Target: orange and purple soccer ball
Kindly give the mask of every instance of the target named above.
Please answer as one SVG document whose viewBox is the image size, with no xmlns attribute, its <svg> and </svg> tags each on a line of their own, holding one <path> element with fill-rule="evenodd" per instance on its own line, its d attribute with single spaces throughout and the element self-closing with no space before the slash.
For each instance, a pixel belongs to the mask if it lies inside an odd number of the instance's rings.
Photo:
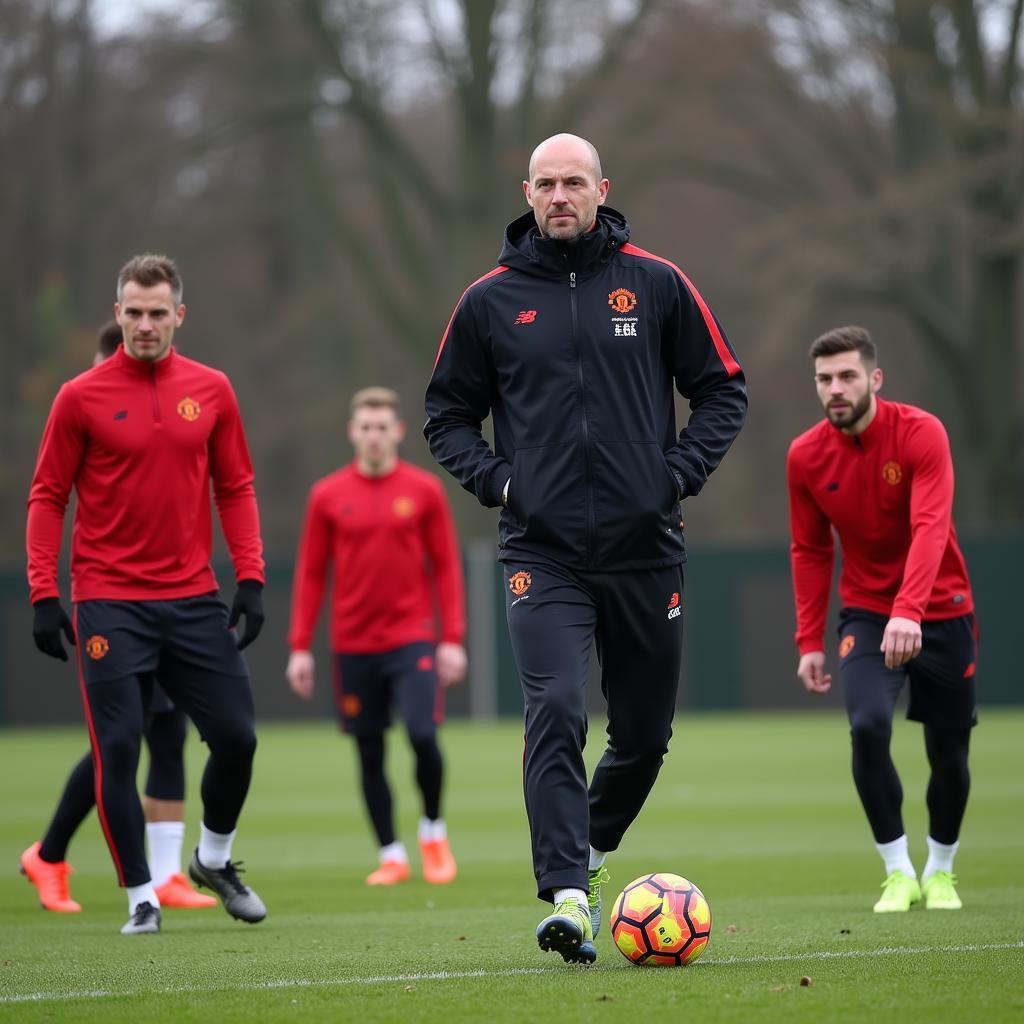
<svg viewBox="0 0 1024 1024">
<path fill-rule="evenodd" d="M 616 899 L 612 909 L 610 922 L 612 936 L 620 952 L 630 961 L 639 965 L 684 966 L 697 958 L 708 943 L 711 927 L 711 913 L 709 903 L 699 888 L 684 877 L 672 873 L 660 872 L 641 876 L 626 886 Z"/>
</svg>

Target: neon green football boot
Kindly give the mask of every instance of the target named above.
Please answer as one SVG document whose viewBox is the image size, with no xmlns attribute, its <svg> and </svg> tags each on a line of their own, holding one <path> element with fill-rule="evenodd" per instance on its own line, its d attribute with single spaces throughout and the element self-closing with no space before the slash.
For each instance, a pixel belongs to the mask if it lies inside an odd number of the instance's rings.
<svg viewBox="0 0 1024 1024">
<path fill-rule="evenodd" d="M 956 876 L 950 872 L 944 871 L 938 871 L 926 878 L 921 887 L 925 900 L 926 909 L 957 910 L 962 908 L 962 902 L 955 889 Z"/>
<path fill-rule="evenodd" d="M 883 894 L 873 907 L 874 913 L 907 912 L 914 903 L 920 902 L 921 897 L 921 889 L 917 880 L 908 876 L 901 871 L 897 870 L 889 874 L 882 885 Z"/>
<path fill-rule="evenodd" d="M 536 928 L 536 936 L 541 950 L 559 952 L 565 962 L 590 964 L 596 962 L 596 951 L 593 941 L 593 934 L 589 911 L 575 900 L 567 899 L 555 905 L 553 913 L 544 918 Z"/>
<path fill-rule="evenodd" d="M 602 898 L 602 885 L 610 881 L 610 875 L 604 866 L 588 871 L 588 905 L 590 914 L 592 933 L 594 940 L 598 935 L 601 927 L 603 907 Z"/>
</svg>

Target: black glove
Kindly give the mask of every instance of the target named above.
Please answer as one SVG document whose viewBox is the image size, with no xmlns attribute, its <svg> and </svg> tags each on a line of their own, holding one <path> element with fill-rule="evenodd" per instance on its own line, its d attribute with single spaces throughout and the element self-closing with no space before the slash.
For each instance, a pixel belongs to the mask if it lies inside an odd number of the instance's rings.
<svg viewBox="0 0 1024 1024">
<path fill-rule="evenodd" d="M 68 661 L 68 655 L 61 640 L 61 631 L 73 646 L 76 642 L 72 623 L 57 597 L 40 599 L 34 605 L 33 635 L 36 646 L 41 652 L 64 661 Z"/>
<path fill-rule="evenodd" d="M 264 584 L 252 579 L 244 579 L 239 582 L 230 613 L 228 628 L 234 628 L 239 621 L 240 616 L 244 615 L 246 620 L 244 633 L 237 643 L 238 650 L 242 650 L 254 641 L 261 631 L 265 618 L 263 610 L 261 592 Z"/>
</svg>

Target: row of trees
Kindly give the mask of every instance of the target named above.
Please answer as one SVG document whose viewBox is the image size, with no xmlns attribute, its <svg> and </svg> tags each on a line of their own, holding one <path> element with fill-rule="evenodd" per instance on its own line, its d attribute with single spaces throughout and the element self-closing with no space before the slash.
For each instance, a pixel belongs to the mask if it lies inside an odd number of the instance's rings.
<svg viewBox="0 0 1024 1024">
<path fill-rule="evenodd" d="M 47 405 L 60 381 L 86 365 L 95 329 L 109 313 L 114 271 L 133 250 L 169 250 L 183 266 L 189 310 L 181 347 L 229 371 L 242 398 L 258 468 L 271 550 L 291 550 L 301 497 L 312 478 L 341 459 L 344 400 L 356 385 L 396 381 L 407 396 L 413 435 L 419 420 L 419 398 L 443 325 L 464 285 L 494 265 L 502 225 L 522 208 L 518 185 L 534 143 L 556 131 L 573 130 L 596 142 L 614 184 L 610 202 L 628 212 L 639 242 L 684 264 L 728 326 L 748 368 L 753 399 L 751 425 L 722 473 L 714 515 L 695 507 L 688 522 L 732 538 L 782 532 L 785 517 L 781 466 L 786 440 L 815 416 L 812 400 L 791 401 L 807 342 L 821 329 L 855 317 L 876 328 L 899 396 L 927 404 L 947 419 L 959 458 L 961 518 L 982 525 L 1020 519 L 1024 486 L 1020 311 L 1024 134 L 1020 0 L 218 0 L 208 0 L 199 19 L 149 15 L 113 37 L 98 33 L 94 0 L 7 0 L 0 12 L 0 327 L 5 353 L 0 428 L 13 442 L 1 471 L 6 494 L 23 495 Z M 0 520 L 0 549 L 13 558 L 21 545 L 21 503 L 9 501 Z M 466 502 L 457 506 L 466 531 L 487 532 L 490 519 Z"/>
</svg>

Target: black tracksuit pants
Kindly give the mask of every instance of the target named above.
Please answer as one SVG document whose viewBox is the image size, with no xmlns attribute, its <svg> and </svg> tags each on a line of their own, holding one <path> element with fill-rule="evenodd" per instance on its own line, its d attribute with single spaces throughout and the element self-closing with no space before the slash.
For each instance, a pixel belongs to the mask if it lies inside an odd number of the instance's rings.
<svg viewBox="0 0 1024 1024">
<path fill-rule="evenodd" d="M 682 566 L 614 573 L 577 572 L 547 563 L 514 562 L 504 565 L 506 609 L 510 635 L 525 697 L 524 789 L 539 898 L 549 900 L 559 888 L 588 888 L 589 845 L 604 852 L 615 850 L 644 803 L 658 775 L 671 733 L 682 654 Z M 594 643 L 602 670 L 601 685 L 608 709 L 607 746 L 588 788 L 583 755 L 587 732 L 585 697 L 590 651 Z"/>
<path fill-rule="evenodd" d="M 192 719 L 210 752 L 201 785 L 204 824 L 213 832 L 225 834 L 234 831 L 250 782 L 256 743 L 253 703 L 247 666 L 236 646 L 235 633 L 227 628 L 228 609 L 213 593 L 184 599 L 145 601 L 84 601 L 75 606 L 75 622 L 82 693 L 93 753 L 98 813 L 121 886 L 138 886 L 150 880 L 144 845 L 144 817 L 135 782 L 145 715 L 154 672 L 172 702 Z"/>
</svg>

